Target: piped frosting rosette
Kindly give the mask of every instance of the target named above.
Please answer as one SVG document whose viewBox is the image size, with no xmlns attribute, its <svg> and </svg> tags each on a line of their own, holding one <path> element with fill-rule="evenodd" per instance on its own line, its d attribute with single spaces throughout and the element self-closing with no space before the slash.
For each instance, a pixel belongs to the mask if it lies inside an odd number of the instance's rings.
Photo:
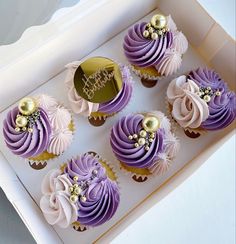
<svg viewBox="0 0 236 244">
<path fill-rule="evenodd" d="M 198 68 L 198 69 L 191 71 L 187 76 L 183 75 L 171 81 L 167 90 L 167 97 L 173 119 L 184 129 L 188 136 L 193 137 L 199 136 L 204 131 L 210 130 L 213 131 L 222 129 L 228 126 L 235 120 L 236 112 L 236 97 L 235 93 L 229 90 L 227 85 L 215 71 L 204 68 Z"/>
<path fill-rule="evenodd" d="M 177 30 L 176 25 L 170 15 L 166 17 L 162 15 L 158 14 L 154 15 L 149 23 L 144 22 L 136 24 L 128 30 L 128 32 L 125 37 L 123 45 L 124 53 L 128 60 L 131 64 L 134 72 L 142 78 L 150 80 L 158 80 L 162 76 L 168 76 L 173 74 L 177 72 L 181 65 L 182 61 L 182 55 L 187 51 L 188 47 L 188 42 L 186 38 L 182 32 Z"/>
<path fill-rule="evenodd" d="M 156 175 L 165 173 L 169 168 L 179 149 L 179 141 L 171 131 L 171 125 L 169 120 L 162 112 L 156 111 L 155 112 L 145 113 L 130 114 L 121 118 L 113 127 L 111 133 L 110 141 L 112 149 L 116 157 L 121 162 L 121 168 L 131 173 L 134 180 L 140 182 L 147 180 L 148 175 L 152 174 Z"/>
<path fill-rule="evenodd" d="M 74 128 L 70 112 L 53 98 L 47 95 L 42 94 L 34 98 L 30 97 L 23 98 L 19 103 L 18 107 L 16 107 L 9 111 L 3 123 L 3 134 L 7 146 L 14 154 L 24 158 L 28 158 L 33 162 L 32 165 L 36 170 L 46 166 L 44 161 L 48 160 L 60 155 L 68 148 L 72 141 Z M 35 162 L 40 162 L 43 161 L 43 164 L 38 164 Z"/>
<path fill-rule="evenodd" d="M 52 225 L 57 225 L 63 228 L 66 228 L 70 226 L 79 231 L 83 231 L 90 227 L 96 227 L 110 220 L 114 215 L 118 207 L 120 200 L 119 190 L 116 176 L 112 169 L 106 161 L 100 158 L 97 154 L 91 153 L 87 153 L 83 155 L 73 158 L 59 170 L 55 169 L 51 170 L 44 178 L 42 184 L 42 191 L 43 195 L 40 201 L 40 207 L 48 223 Z"/>
<path fill-rule="evenodd" d="M 133 89 L 133 83 L 131 75 L 128 67 L 122 64 L 116 64 L 114 61 L 110 60 L 113 64 L 118 66 L 120 77 L 122 84 L 121 88 L 113 98 L 107 101 L 103 102 L 90 102 L 94 99 L 89 100 L 79 94 L 78 90 L 76 90 L 75 83 L 75 78 L 77 70 L 80 69 L 80 65 L 84 62 L 73 62 L 67 65 L 68 71 L 65 81 L 68 93 L 68 98 L 71 108 L 74 113 L 83 115 L 83 116 L 96 119 L 105 119 L 119 112 L 126 107 L 131 98 L 132 93 Z M 89 75 L 94 77 L 89 80 L 91 90 L 96 82 L 100 84 L 95 87 L 99 87 L 97 91 L 98 93 L 100 88 L 100 91 L 113 81 L 109 81 L 105 83 L 106 77 L 103 75 L 97 74 L 109 69 L 109 67 L 104 66 L 103 69 L 101 67 L 93 72 L 97 75 L 91 74 Z M 101 64 L 104 59 L 109 60 L 106 58 L 98 57 L 94 57 L 94 59 L 101 59 Z M 78 82 L 82 83 L 84 81 L 79 80 Z M 87 61 L 90 62 L 89 58 Z M 86 77 L 87 81 L 89 79 Z M 117 85 L 115 84 L 113 87 Z"/>
</svg>

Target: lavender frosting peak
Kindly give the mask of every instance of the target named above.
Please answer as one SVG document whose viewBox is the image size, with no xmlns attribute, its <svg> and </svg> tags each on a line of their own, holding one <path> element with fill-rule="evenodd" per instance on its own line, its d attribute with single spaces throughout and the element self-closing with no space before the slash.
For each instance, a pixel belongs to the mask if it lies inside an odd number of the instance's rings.
<svg viewBox="0 0 236 244">
<path fill-rule="evenodd" d="M 84 225 L 89 226 L 97 226 L 102 224 L 110 219 L 115 213 L 119 204 L 120 199 L 119 195 L 119 191 L 117 183 L 113 181 L 107 176 L 106 171 L 99 161 L 99 158 L 90 154 L 84 154 L 84 155 L 70 161 L 65 169 L 65 171 L 68 175 L 72 181 L 74 176 L 78 176 L 78 182 L 89 182 L 88 187 L 83 190 L 83 196 L 84 194 L 87 200 L 84 202 L 78 200 L 78 217 L 77 221 Z M 92 177 L 94 170 L 98 171 L 96 177 Z"/>
<path fill-rule="evenodd" d="M 123 65 L 120 65 L 120 68 L 122 76 L 123 84 L 122 88 L 116 97 L 110 101 L 105 103 L 101 103 L 98 110 L 99 112 L 108 113 L 108 114 L 118 112 L 122 110 L 128 103 L 130 101 L 133 89 L 132 82 L 132 78 L 129 70 L 127 66 Z"/>
<path fill-rule="evenodd" d="M 41 108 L 39 108 L 40 116 L 40 120 L 37 120 L 33 128 L 33 132 L 31 133 L 27 131 L 23 131 L 17 132 L 15 130 L 16 125 L 15 121 L 19 111 L 17 107 L 8 112 L 7 116 L 3 124 L 3 133 L 7 147 L 16 155 L 26 158 L 37 156 L 46 150 L 48 146 L 51 133 L 51 126 L 47 115 L 45 111 Z"/>
<path fill-rule="evenodd" d="M 166 49 L 170 48 L 173 42 L 173 35 L 171 31 L 169 31 L 164 35 L 155 40 L 145 38 L 143 35 L 144 30 L 147 23 L 143 22 L 135 25 L 129 29 L 127 35 L 125 36 L 123 46 L 125 55 L 131 64 L 136 65 L 140 67 L 146 67 L 153 66 L 159 63 L 159 62 L 163 57 L 165 53 Z"/>
<path fill-rule="evenodd" d="M 140 168 L 148 168 L 152 166 L 155 162 L 159 153 L 162 152 L 163 148 L 164 133 L 165 133 L 163 129 L 159 129 L 156 133 L 154 140 L 150 147 L 149 151 L 145 151 L 144 147 L 137 147 L 139 148 L 134 147 L 134 142 L 127 137 L 130 135 L 135 134 L 139 134 L 142 128 L 142 121 L 144 116 L 140 114 L 134 115 L 128 115 L 121 118 L 113 127 L 111 134 L 110 142 L 114 153 L 120 162 L 124 163 L 129 166 Z"/>
</svg>

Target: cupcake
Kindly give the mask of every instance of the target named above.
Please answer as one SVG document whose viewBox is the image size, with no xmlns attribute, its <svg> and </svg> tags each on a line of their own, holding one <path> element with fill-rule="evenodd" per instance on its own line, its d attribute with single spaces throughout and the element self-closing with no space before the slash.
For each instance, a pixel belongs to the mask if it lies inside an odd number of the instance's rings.
<svg viewBox="0 0 236 244">
<path fill-rule="evenodd" d="M 47 95 L 42 94 L 36 97 L 25 97 L 19 102 L 18 106 L 9 111 L 3 123 L 3 133 L 6 144 L 13 154 L 29 160 L 30 166 L 35 169 L 43 169 L 47 164 L 47 160 L 54 158 L 60 155 L 68 148 L 72 141 L 74 128 L 71 114 L 67 109 L 53 98 Z"/>
<path fill-rule="evenodd" d="M 66 228 L 71 226 L 78 231 L 83 231 L 89 228 L 98 226 L 110 220 L 114 215 L 118 207 L 120 200 L 119 190 L 115 173 L 113 171 L 107 162 L 94 153 L 87 153 L 72 159 L 60 169 L 53 169 L 44 177 L 41 187 L 43 195 L 40 201 L 40 207 L 47 222 L 52 225 L 56 225 L 62 228 Z"/>
<path fill-rule="evenodd" d="M 69 71 L 65 81 L 68 92 L 68 98 L 71 108 L 74 113 L 82 115 L 89 118 L 90 123 L 95 126 L 99 126 L 103 124 L 108 116 L 110 117 L 119 112 L 127 105 L 131 97 L 133 88 L 132 87 L 132 77 L 130 76 L 130 72 L 127 66 L 113 62 L 115 61 L 102 57 L 92 57 L 83 62 L 74 62 L 67 65 Z"/>
<path fill-rule="evenodd" d="M 166 17 L 160 14 L 152 16 L 150 23 L 143 22 L 136 24 L 128 30 L 128 32 L 125 37 L 123 45 L 124 53 L 131 65 L 132 69 L 137 75 L 141 77 L 141 80 L 144 86 L 151 87 L 155 85 L 160 78 L 174 74 L 180 68 L 182 61 L 182 55 L 187 51 L 188 45 L 188 41 L 182 32 L 178 31 L 174 22 L 170 16 Z"/>
<path fill-rule="evenodd" d="M 156 175 L 165 173 L 169 168 L 179 149 L 179 141 L 171 131 L 171 124 L 167 117 L 162 112 L 157 111 L 149 113 L 142 113 L 132 114 L 122 117 L 113 127 L 111 132 L 110 143 L 113 151 L 116 157 L 120 162 L 121 168 L 130 173 L 131 173 L 133 179 L 138 182 L 142 182 L 147 180 L 149 175 L 153 174 Z"/>
<path fill-rule="evenodd" d="M 220 130 L 228 126 L 235 120 L 236 112 L 236 96 L 234 92 L 229 90 L 227 85 L 214 70 L 211 70 L 207 68 L 198 68 L 198 69 L 191 71 L 187 76 L 183 75 L 171 81 L 167 90 L 167 97 L 171 114 L 173 118 L 177 123 L 177 124 L 184 129 L 186 135 L 193 138 L 199 137 L 203 132 Z"/>
</svg>

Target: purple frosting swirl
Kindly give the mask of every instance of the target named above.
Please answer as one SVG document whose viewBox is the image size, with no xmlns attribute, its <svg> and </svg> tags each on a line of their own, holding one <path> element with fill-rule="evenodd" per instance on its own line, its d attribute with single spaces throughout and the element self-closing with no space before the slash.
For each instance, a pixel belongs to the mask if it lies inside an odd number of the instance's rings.
<svg viewBox="0 0 236 244">
<path fill-rule="evenodd" d="M 224 80 L 222 80 L 218 74 L 213 70 L 211 70 L 207 68 L 200 68 L 202 67 L 190 72 L 188 76 L 188 78 L 195 82 L 199 87 L 205 87 L 203 88 L 210 87 L 214 90 L 218 90 L 222 92 L 227 92 L 228 90 L 227 84 L 226 84 Z"/>
<path fill-rule="evenodd" d="M 140 130 L 142 130 L 142 121 L 144 116 L 140 114 L 135 115 L 128 115 L 121 118 L 112 128 L 110 141 L 112 149 L 118 160 L 125 164 L 129 166 L 140 168 L 147 168 L 151 166 L 155 161 L 157 157 L 157 154 L 163 150 L 163 145 L 164 133 L 163 129 L 159 129 L 155 134 L 154 140 L 150 146 L 150 148 L 147 152 L 143 146 L 138 147 L 134 147 L 134 141 L 129 139 L 128 135 L 139 134 Z"/>
<path fill-rule="evenodd" d="M 78 199 L 78 221 L 82 224 L 88 226 L 97 226 L 102 224 L 112 218 L 116 211 L 118 207 L 120 200 L 119 191 L 117 183 L 108 178 L 105 168 L 100 164 L 98 157 L 90 154 L 84 154 L 84 155 L 70 161 L 65 169 L 65 171 L 69 176 L 72 181 L 74 176 L 78 176 L 78 184 L 82 182 L 87 182 L 87 186 L 82 193 L 86 198 L 85 203 Z M 97 172 L 96 177 L 92 176 L 95 169 Z"/>
<path fill-rule="evenodd" d="M 124 65 L 120 65 L 120 68 L 122 76 L 123 84 L 122 88 L 116 97 L 110 101 L 105 103 L 101 103 L 98 110 L 99 112 L 108 113 L 113 113 L 121 111 L 128 103 L 130 100 L 132 94 L 133 88 L 132 83 L 132 79 L 128 67 Z"/>
<path fill-rule="evenodd" d="M 16 155 L 26 158 L 37 156 L 46 150 L 48 146 L 51 133 L 51 126 L 47 115 L 45 111 L 41 108 L 39 108 L 40 114 L 40 120 L 35 121 L 37 122 L 33 126 L 33 132 L 31 133 L 27 131 L 23 131 L 17 132 L 15 130 L 16 125 L 15 121 L 19 111 L 17 107 L 8 112 L 7 116 L 3 124 L 3 133 L 7 147 Z"/>
<path fill-rule="evenodd" d="M 155 40 L 145 38 L 143 35 L 144 30 L 147 23 L 143 22 L 139 24 L 136 24 L 131 28 L 128 31 L 127 35 L 125 36 L 123 46 L 125 55 L 131 64 L 136 65 L 140 67 L 146 67 L 153 66 L 159 63 L 159 62 L 163 57 L 167 48 L 171 47 L 173 40 L 173 34 L 169 31 L 164 35 Z"/>
<path fill-rule="evenodd" d="M 222 129 L 226 127 L 232 123 L 236 117 L 236 96 L 234 92 L 228 91 L 230 92 L 227 92 L 223 93 L 219 96 L 214 95 L 211 99 L 211 100 L 208 104 L 210 113 L 208 118 L 202 123 L 202 127 L 208 130 L 217 130 Z"/>
</svg>

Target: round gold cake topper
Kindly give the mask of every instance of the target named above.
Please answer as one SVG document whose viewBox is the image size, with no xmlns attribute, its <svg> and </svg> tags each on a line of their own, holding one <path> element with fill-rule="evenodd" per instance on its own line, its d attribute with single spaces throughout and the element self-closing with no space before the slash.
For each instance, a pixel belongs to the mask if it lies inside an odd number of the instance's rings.
<svg viewBox="0 0 236 244">
<path fill-rule="evenodd" d="M 102 103 L 107 102 L 111 100 L 117 96 L 122 87 L 122 75 L 120 70 L 119 65 L 112 60 L 104 57 L 92 57 L 81 63 L 77 69 L 75 73 L 74 80 L 74 85 L 78 95 L 90 102 L 95 103 Z"/>
</svg>

